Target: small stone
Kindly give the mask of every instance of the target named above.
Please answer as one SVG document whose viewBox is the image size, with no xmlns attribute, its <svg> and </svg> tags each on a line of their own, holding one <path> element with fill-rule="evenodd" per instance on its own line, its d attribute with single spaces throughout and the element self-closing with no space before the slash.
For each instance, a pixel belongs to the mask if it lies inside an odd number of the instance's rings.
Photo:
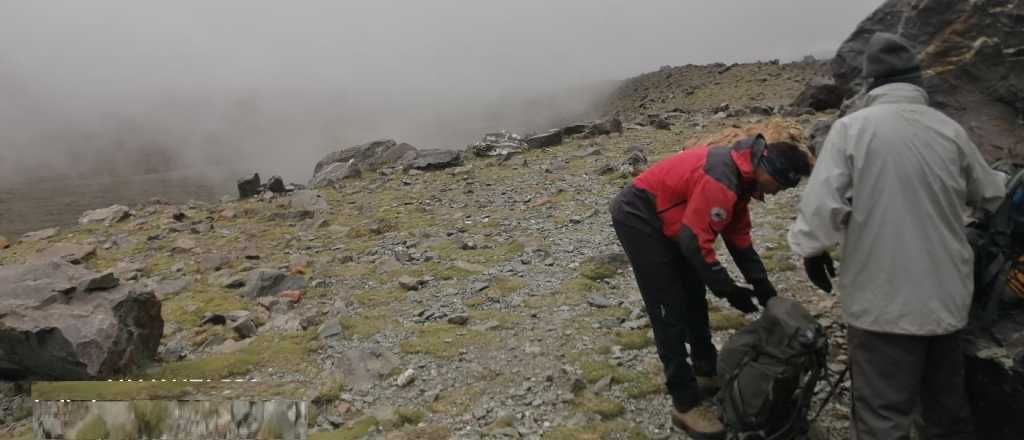
<svg viewBox="0 0 1024 440">
<path fill-rule="evenodd" d="M 592 390 L 595 393 L 602 393 L 610 390 L 611 385 L 613 377 L 609 375 L 604 377 L 597 382 L 593 385 Z"/>
<path fill-rule="evenodd" d="M 416 380 L 416 376 L 415 371 L 411 369 L 408 369 L 400 375 L 398 377 L 396 380 L 396 384 L 400 387 L 405 387 L 411 384 Z"/>
<path fill-rule="evenodd" d="M 457 314 L 459 315 L 454 315 L 448 318 L 447 321 L 450 324 L 455 325 L 464 326 L 468 324 L 470 318 L 468 314 Z"/>
<path fill-rule="evenodd" d="M 231 329 L 238 335 L 240 339 L 246 339 L 256 335 L 258 329 L 252 319 L 247 317 L 231 325 Z"/>
<path fill-rule="evenodd" d="M 176 252 L 185 253 L 190 252 L 195 249 L 197 245 L 195 241 L 187 238 L 178 238 L 172 246 L 171 249 L 172 252 Z"/>
<path fill-rule="evenodd" d="M 318 331 L 318 337 L 322 340 L 334 339 L 342 335 L 342 328 L 337 319 L 328 321 L 321 325 Z"/>
<path fill-rule="evenodd" d="M 593 307 L 598 308 L 606 308 L 611 307 L 615 304 L 611 300 L 601 297 L 592 297 L 588 299 L 588 304 Z"/>
<path fill-rule="evenodd" d="M 408 291 L 413 291 L 418 290 L 425 284 L 425 280 L 419 278 L 415 278 L 407 276 L 403 276 L 398 279 L 398 283 L 400 287 Z"/>
<path fill-rule="evenodd" d="M 5 238 L 6 237 L 0 236 L 0 249 L 6 249 L 10 247 L 10 242 Z"/>
<path fill-rule="evenodd" d="M 119 281 L 113 272 L 106 272 L 82 282 L 82 290 L 87 291 L 104 290 L 113 289 L 119 285 Z"/>
</svg>

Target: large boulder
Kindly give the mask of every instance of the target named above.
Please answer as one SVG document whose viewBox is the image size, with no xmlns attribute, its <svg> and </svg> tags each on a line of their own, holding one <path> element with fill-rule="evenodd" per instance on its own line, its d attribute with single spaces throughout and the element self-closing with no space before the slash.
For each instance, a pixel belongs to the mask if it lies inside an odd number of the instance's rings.
<svg viewBox="0 0 1024 440">
<path fill-rule="evenodd" d="M 262 269 L 251 272 L 245 282 L 245 286 L 240 292 L 240 296 L 250 299 L 254 299 L 267 296 L 273 296 L 287 291 L 302 290 L 306 288 L 306 283 L 304 278 L 299 276 L 292 276 L 280 271 L 267 269 Z"/>
<path fill-rule="evenodd" d="M 833 109 L 839 109 L 844 100 L 844 96 L 841 90 L 832 79 L 817 78 L 810 81 L 805 88 L 797 97 L 790 106 L 797 108 L 810 108 L 816 111 L 823 111 Z"/>
<path fill-rule="evenodd" d="M 601 121 L 593 123 L 586 131 L 583 136 L 586 138 L 590 138 L 617 133 L 621 135 L 623 132 L 623 123 L 618 117 L 610 117 Z"/>
<path fill-rule="evenodd" d="M 351 159 L 347 162 L 337 162 L 329 165 L 313 176 L 309 183 L 310 188 L 321 188 L 335 186 L 342 182 L 343 180 L 357 178 L 361 176 L 362 171 L 359 166 L 355 163 L 355 159 Z"/>
<path fill-rule="evenodd" d="M 436 170 L 460 166 L 463 164 L 462 152 L 454 150 L 428 149 L 430 150 L 421 150 L 417 152 L 416 158 L 407 164 L 407 168 L 426 171 L 431 170 Z"/>
<path fill-rule="evenodd" d="M 84 225 L 100 223 L 110 226 L 109 225 L 123 221 L 132 216 L 131 211 L 128 207 L 121 205 L 114 205 L 109 207 L 85 212 L 81 215 L 78 221 L 80 225 Z"/>
<path fill-rule="evenodd" d="M 100 275 L 59 260 L 0 267 L 0 321 L 0 376 L 7 378 L 32 378 L 68 380 L 112 377 L 133 371 L 156 355 L 164 325 L 161 315 L 161 304 L 153 293 L 136 285 L 110 282 L 110 274 Z"/>
<path fill-rule="evenodd" d="M 383 167 L 402 163 L 410 160 L 415 157 L 417 151 L 415 147 L 405 143 L 400 144 L 390 139 L 382 139 L 330 153 L 323 158 L 315 165 L 314 176 L 319 174 L 333 164 L 341 163 L 346 164 L 351 162 L 363 170 L 375 170 Z"/>
<path fill-rule="evenodd" d="M 478 157 L 495 156 L 505 156 L 523 151 L 530 148 L 519 135 L 505 131 L 498 132 L 485 134 L 481 141 L 470 146 L 468 150 Z"/>
<path fill-rule="evenodd" d="M 967 384 L 977 428 L 977 438 L 989 440 L 1015 440 L 1024 438 L 1024 419 L 1019 416 L 1024 413 L 1024 310 L 1003 317 L 992 327 L 968 332 L 966 354 Z"/>
<path fill-rule="evenodd" d="M 246 178 L 239 179 L 237 182 L 238 197 L 242 199 L 253 197 L 257 195 L 261 192 L 262 188 L 261 180 L 259 174 L 256 172 L 253 176 Z"/>
<path fill-rule="evenodd" d="M 855 95 L 862 85 L 859 80 L 862 70 L 864 51 L 871 36 L 880 31 L 899 34 L 915 45 L 926 73 L 926 88 L 931 96 L 933 105 L 961 123 L 989 158 L 1002 158 L 1021 148 L 1019 142 L 1024 136 L 1024 125 L 1019 122 L 1024 109 L 1024 31 L 1024 3 L 1013 0 L 934 0 L 927 2 L 912 0 L 888 0 L 861 23 L 839 49 L 832 63 L 833 76 L 847 97 Z"/>
<path fill-rule="evenodd" d="M 560 129 L 555 129 L 544 133 L 531 136 L 525 139 L 525 143 L 531 148 L 546 148 L 560 145 L 563 141 L 563 131 Z"/>
</svg>

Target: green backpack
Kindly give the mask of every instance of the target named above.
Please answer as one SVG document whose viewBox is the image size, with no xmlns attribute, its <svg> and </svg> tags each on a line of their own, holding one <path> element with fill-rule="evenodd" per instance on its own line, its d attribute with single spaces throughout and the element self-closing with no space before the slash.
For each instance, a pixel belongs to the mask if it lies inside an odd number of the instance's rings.
<svg viewBox="0 0 1024 440">
<path fill-rule="evenodd" d="M 805 439 L 811 436 L 810 408 L 816 385 L 823 378 L 828 350 L 828 340 L 822 327 L 806 309 L 794 300 L 778 297 L 770 299 L 761 317 L 750 325 L 738 331 L 725 345 L 719 355 L 720 376 L 726 379 L 715 400 L 720 409 L 730 440 L 766 440 Z"/>
<path fill-rule="evenodd" d="M 975 257 L 974 279 L 975 283 L 971 314 L 971 324 L 975 326 L 987 326 L 996 320 L 1003 311 L 1020 308 L 1024 303 L 1024 168 L 1009 161 L 1001 161 L 993 164 L 993 168 L 1010 176 L 1007 183 L 1007 193 L 1002 204 L 994 213 L 967 227 L 967 236 Z"/>
</svg>

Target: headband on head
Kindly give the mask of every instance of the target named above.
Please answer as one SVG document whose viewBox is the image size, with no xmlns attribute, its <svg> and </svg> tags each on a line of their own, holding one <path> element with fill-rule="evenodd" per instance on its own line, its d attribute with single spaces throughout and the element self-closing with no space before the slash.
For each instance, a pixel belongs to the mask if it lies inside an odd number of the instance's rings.
<svg viewBox="0 0 1024 440">
<path fill-rule="evenodd" d="M 770 154 L 767 150 L 761 158 L 761 163 L 769 174 L 779 183 L 779 185 L 786 189 L 795 187 L 799 184 L 801 176 L 789 167 L 785 160 L 778 154 Z"/>
</svg>

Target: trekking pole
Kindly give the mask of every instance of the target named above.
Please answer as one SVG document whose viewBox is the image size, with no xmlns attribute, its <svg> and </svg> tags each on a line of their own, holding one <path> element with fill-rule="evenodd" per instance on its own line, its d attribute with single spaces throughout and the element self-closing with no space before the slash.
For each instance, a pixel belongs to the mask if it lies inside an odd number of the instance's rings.
<svg viewBox="0 0 1024 440">
<path fill-rule="evenodd" d="M 812 422 L 816 421 L 830 401 L 834 398 L 840 386 L 850 371 L 850 366 L 848 363 L 832 385 L 828 393 L 815 414 L 810 420 Z"/>
</svg>

